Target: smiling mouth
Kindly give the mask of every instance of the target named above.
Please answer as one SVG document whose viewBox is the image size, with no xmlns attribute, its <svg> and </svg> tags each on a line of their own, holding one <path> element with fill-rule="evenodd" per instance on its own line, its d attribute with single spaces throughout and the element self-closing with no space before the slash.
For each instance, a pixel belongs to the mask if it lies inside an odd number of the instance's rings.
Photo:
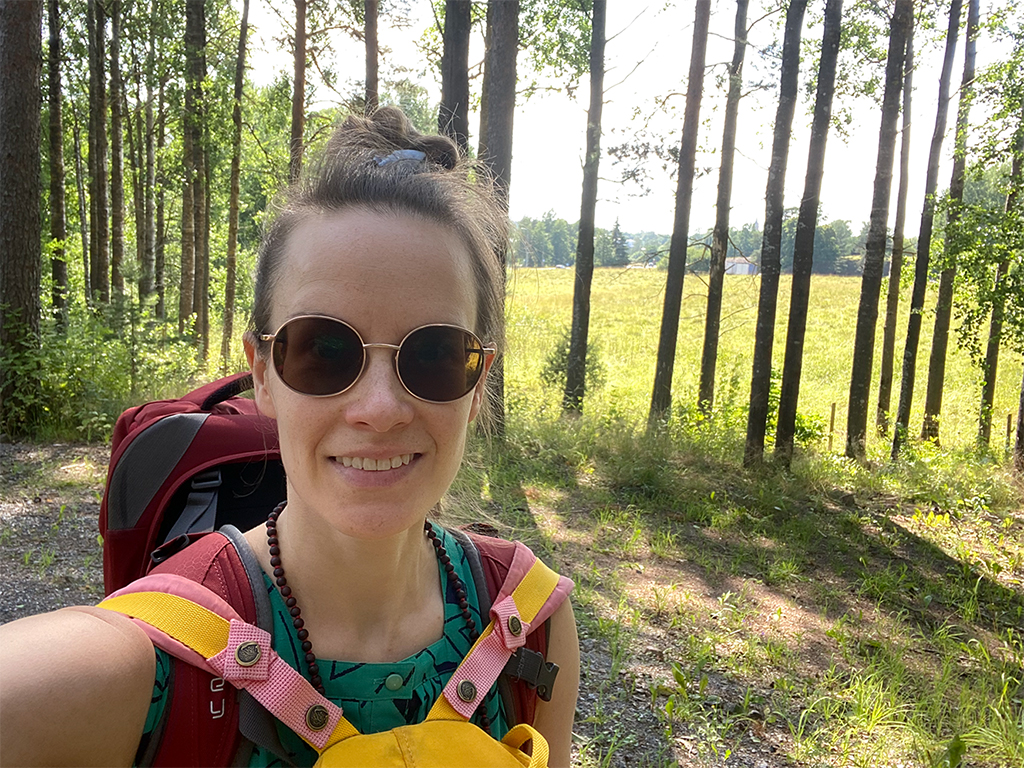
<svg viewBox="0 0 1024 768">
<path fill-rule="evenodd" d="M 380 459 L 344 456 L 336 459 L 345 467 L 349 467 L 366 471 L 384 471 L 400 467 L 409 464 L 416 454 L 402 454 L 388 459 Z"/>
</svg>

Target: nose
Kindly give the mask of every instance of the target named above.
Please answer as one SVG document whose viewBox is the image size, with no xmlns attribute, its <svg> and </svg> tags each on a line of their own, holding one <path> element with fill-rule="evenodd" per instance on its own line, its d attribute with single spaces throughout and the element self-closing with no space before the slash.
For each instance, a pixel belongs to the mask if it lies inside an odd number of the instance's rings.
<svg viewBox="0 0 1024 768">
<path fill-rule="evenodd" d="M 395 366 L 395 351 L 386 347 L 378 348 L 368 345 L 363 373 L 352 389 L 345 393 L 346 403 L 345 417 L 347 422 L 354 426 L 367 428 L 383 433 L 407 424 L 412 420 L 414 409 L 412 396 L 406 391 L 398 378 Z"/>
</svg>

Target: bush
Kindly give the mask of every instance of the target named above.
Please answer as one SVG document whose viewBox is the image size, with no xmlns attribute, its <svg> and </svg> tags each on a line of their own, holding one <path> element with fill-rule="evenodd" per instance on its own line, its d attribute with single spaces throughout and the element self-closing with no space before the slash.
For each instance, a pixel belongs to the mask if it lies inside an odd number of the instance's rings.
<svg viewBox="0 0 1024 768">
<path fill-rule="evenodd" d="M 567 372 L 571 339 L 571 331 L 567 327 L 563 332 L 556 346 L 548 353 L 540 373 L 542 382 L 558 392 L 564 392 L 567 380 Z M 601 359 L 600 345 L 591 339 L 588 343 L 585 372 L 585 391 L 592 392 L 603 386 L 606 380 L 606 369 Z"/>
</svg>

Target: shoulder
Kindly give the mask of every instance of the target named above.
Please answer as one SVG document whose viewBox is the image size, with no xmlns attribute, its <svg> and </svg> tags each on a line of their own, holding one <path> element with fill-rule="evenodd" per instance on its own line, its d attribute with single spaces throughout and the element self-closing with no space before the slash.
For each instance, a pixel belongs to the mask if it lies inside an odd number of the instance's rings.
<svg viewBox="0 0 1024 768">
<path fill-rule="evenodd" d="M 66 609 L 23 619 L 0 627 L 0 763 L 7 765 L 131 765 L 137 749 L 151 697 L 155 668 L 155 650 L 143 630 L 123 616 L 98 608 L 83 607 Z M 56 724 L 61 738 L 54 738 Z"/>
</svg>

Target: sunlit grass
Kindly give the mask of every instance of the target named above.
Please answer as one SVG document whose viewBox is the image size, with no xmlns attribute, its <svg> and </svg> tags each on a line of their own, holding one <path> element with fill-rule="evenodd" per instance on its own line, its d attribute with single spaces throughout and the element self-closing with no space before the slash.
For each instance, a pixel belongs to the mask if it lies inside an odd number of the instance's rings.
<svg viewBox="0 0 1024 768">
<path fill-rule="evenodd" d="M 583 409 L 610 419 L 620 417 L 640 424 L 649 408 L 663 305 L 665 272 L 654 270 L 597 269 L 592 292 L 590 335 L 607 370 L 607 383 L 587 397 Z M 574 277 L 573 270 L 517 268 L 509 284 L 507 378 L 511 406 L 541 412 L 559 407 L 560 394 L 544 388 L 539 375 L 545 358 L 570 323 Z M 833 402 L 837 408 L 832 450 L 841 454 L 845 444 L 846 416 L 860 282 L 858 277 L 814 276 L 812 280 L 798 410 L 829 422 Z M 722 407 L 743 407 L 748 400 L 759 285 L 758 277 L 726 276 L 715 398 Z M 940 437 L 945 448 L 974 446 L 980 398 L 979 370 L 952 339 L 947 360 Z M 703 343 L 706 287 L 701 275 L 686 276 L 673 381 L 675 408 L 695 408 Z M 1021 356 L 1004 349 L 999 366 L 993 425 L 993 449 L 1004 447 L 1006 415 L 1016 412 L 1020 390 Z M 922 328 L 910 434 L 918 435 L 922 421 L 933 320 L 934 295 L 930 295 Z M 784 275 L 781 280 L 773 366 L 781 372 L 787 328 L 791 277 Z M 902 297 L 897 333 L 895 382 L 891 408 L 895 412 L 899 396 L 900 372 L 908 314 L 909 288 Z M 873 426 L 883 322 L 881 315 L 877 326 L 869 420 Z M 869 453 L 878 459 L 888 454 L 888 441 L 877 438 L 873 430 L 869 434 Z M 827 433 L 816 447 L 826 448 Z"/>
</svg>

